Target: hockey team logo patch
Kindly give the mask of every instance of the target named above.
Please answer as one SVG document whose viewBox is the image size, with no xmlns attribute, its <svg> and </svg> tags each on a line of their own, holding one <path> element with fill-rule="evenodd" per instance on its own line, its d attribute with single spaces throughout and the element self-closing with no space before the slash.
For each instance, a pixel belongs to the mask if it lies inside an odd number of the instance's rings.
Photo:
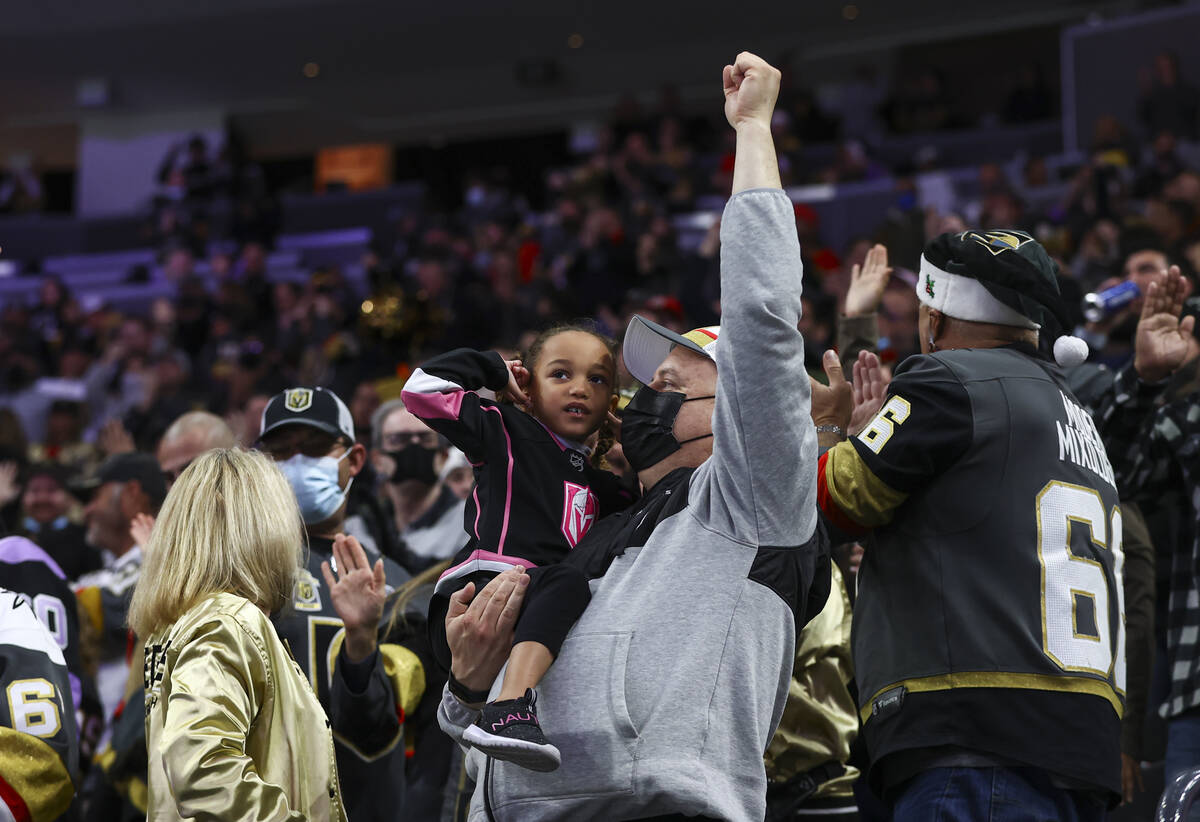
<svg viewBox="0 0 1200 822">
<path fill-rule="evenodd" d="M 306 569 L 302 569 L 298 575 L 294 596 L 294 607 L 301 611 L 320 611 L 322 606 L 318 583 L 315 577 Z"/>
<path fill-rule="evenodd" d="M 562 532 L 571 548 L 575 547 L 579 541 L 587 532 L 596 518 L 598 507 L 597 499 L 586 486 L 564 481 L 564 506 L 562 524 Z"/>
<path fill-rule="evenodd" d="M 1025 244 L 1034 241 L 1033 237 L 1023 232 L 1017 231 L 999 231 L 977 232 L 965 232 L 962 238 L 975 241 L 988 249 L 995 257 L 1003 252 L 1018 249 Z"/>
<path fill-rule="evenodd" d="M 301 412 L 306 410 L 312 406 L 313 390 L 305 388 L 294 388 L 286 390 L 285 399 L 285 407 L 292 412 Z"/>
</svg>

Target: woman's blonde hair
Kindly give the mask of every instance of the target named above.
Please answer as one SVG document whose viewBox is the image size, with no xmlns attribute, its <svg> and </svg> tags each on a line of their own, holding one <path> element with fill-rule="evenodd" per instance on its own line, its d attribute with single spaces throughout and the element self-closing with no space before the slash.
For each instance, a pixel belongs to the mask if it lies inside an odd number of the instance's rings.
<svg viewBox="0 0 1200 822">
<path fill-rule="evenodd" d="M 145 558 L 129 609 L 128 624 L 143 639 L 176 621 L 184 612 L 212 593 L 228 592 L 241 596 L 270 613 L 279 610 L 292 599 L 296 576 L 305 559 L 304 530 L 300 513 L 289 483 L 270 458 L 260 452 L 234 448 L 210 450 L 195 459 L 174 484 L 165 500 L 145 550 Z"/>
</svg>

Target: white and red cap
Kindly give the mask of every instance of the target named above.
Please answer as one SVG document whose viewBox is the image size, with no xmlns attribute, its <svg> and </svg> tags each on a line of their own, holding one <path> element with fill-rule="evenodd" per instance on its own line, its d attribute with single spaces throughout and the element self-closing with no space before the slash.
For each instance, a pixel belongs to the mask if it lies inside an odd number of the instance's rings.
<svg viewBox="0 0 1200 822">
<path fill-rule="evenodd" d="M 634 377 L 645 385 L 651 383 L 659 366 L 676 346 L 681 346 L 715 361 L 715 354 L 721 326 L 702 327 L 680 334 L 635 314 L 627 328 L 622 350 L 625 366 Z"/>
</svg>

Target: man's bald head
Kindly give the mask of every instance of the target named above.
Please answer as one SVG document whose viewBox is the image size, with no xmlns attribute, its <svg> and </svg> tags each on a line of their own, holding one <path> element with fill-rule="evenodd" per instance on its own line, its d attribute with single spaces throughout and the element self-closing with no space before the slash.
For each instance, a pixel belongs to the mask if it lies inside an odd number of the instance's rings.
<svg viewBox="0 0 1200 822">
<path fill-rule="evenodd" d="M 157 452 L 157 459 L 165 475 L 172 481 L 200 454 L 213 449 L 234 447 L 236 443 L 233 432 L 224 420 L 208 412 L 197 411 L 187 413 L 176 419 L 162 436 Z"/>
</svg>

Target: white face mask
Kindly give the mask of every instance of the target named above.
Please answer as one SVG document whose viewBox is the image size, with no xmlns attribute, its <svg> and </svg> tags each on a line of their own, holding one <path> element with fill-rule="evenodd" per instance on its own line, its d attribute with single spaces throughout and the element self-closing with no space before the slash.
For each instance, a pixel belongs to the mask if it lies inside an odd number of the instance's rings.
<svg viewBox="0 0 1200 822">
<path fill-rule="evenodd" d="M 309 457 L 302 454 L 296 454 L 286 460 L 276 463 L 294 491 L 305 525 L 313 525 L 329 519 L 343 504 L 353 482 L 352 476 L 345 489 L 341 489 L 339 481 L 339 464 L 350 454 L 349 449 L 340 457 Z"/>
</svg>

